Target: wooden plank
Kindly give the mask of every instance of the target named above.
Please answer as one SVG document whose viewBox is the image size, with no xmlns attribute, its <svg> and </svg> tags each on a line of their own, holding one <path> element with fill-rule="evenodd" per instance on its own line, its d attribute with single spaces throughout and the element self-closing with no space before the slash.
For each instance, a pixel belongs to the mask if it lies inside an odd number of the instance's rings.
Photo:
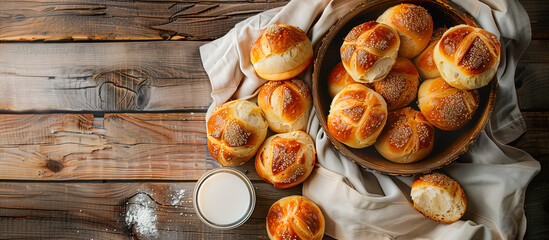
<svg viewBox="0 0 549 240">
<path fill-rule="evenodd" d="M 194 211 L 192 197 L 194 182 L 179 183 L 175 182 L 145 183 L 74 183 L 0 182 L 0 239 L 126 239 L 130 238 L 141 239 L 268 239 L 265 226 L 268 209 L 277 200 L 285 196 L 301 194 L 301 185 L 289 189 L 279 190 L 264 182 L 254 182 L 257 200 L 255 209 L 251 217 L 245 224 L 234 230 L 218 230 L 208 227 L 199 220 Z M 127 223 L 126 216 L 132 213 L 132 205 L 139 206 L 135 204 L 150 204 L 141 216 L 156 216 L 157 221 L 153 221 L 149 233 Z"/>
<path fill-rule="evenodd" d="M 201 67 L 196 65 L 201 63 L 198 47 L 206 42 L 183 41 L 183 42 L 114 42 L 105 43 L 37 44 L 20 43 L 0 44 L 0 96 L 0 109 L 19 111 L 37 110 L 100 111 L 159 111 L 185 109 L 205 110 L 211 102 L 211 87 L 207 75 Z M 549 110 L 549 98 L 543 93 L 549 91 L 548 86 L 545 81 L 549 76 L 549 70 L 545 67 L 549 62 L 543 50 L 549 47 L 549 40 L 535 40 L 526 51 L 517 68 L 516 77 L 519 105 L 523 111 L 542 111 Z"/>
<path fill-rule="evenodd" d="M 165 42 L 120 42 L 98 43 L 48 43 L 9 43 L 0 44 L 0 97 L 0 109 L 21 111 L 34 110 L 101 111 L 155 111 L 185 109 L 205 110 L 211 101 L 211 88 L 208 78 L 201 65 L 198 47 L 206 42 L 187 41 L 175 42 L 163 41 Z"/>
<path fill-rule="evenodd" d="M 547 84 L 547 80 L 549 77 L 549 68 L 547 68 L 549 62 L 539 63 L 525 63 L 519 62 L 515 74 L 515 83 L 519 107 L 523 111 L 549 111 L 549 95 L 546 93 L 549 92 L 549 84 Z"/>
<path fill-rule="evenodd" d="M 102 118 L 94 118 L 92 114 L 26 114 L 14 115 L 4 114 L 0 115 L 0 173 L 0 179 L 27 180 L 62 180 L 151 179 L 178 180 L 196 180 L 206 171 L 221 166 L 208 154 L 204 117 L 205 113 L 176 113 L 136 114 L 107 114 Z M 252 159 L 246 164 L 237 168 L 243 171 L 249 173 L 252 179 L 259 180 Z"/>
<path fill-rule="evenodd" d="M 172 0 L 173 1 L 124 1 L 102 0 L 98 1 L 84 0 L 57 0 L 53 2 L 41 0 L 9 1 L 2 1 L 0 8 L 0 16 L 3 26 L 0 30 L 0 40 L 6 41 L 51 40 L 160 40 L 165 39 L 182 40 L 197 40 L 214 39 L 222 36 L 227 32 L 237 23 L 257 13 L 273 8 L 285 5 L 289 0 L 255 1 L 223 0 L 214 0 L 205 2 Z"/>
<path fill-rule="evenodd" d="M 525 121 L 527 128 L 527 132 L 516 141 L 512 145 L 527 152 L 540 161 L 544 161 L 549 165 L 549 112 L 522 112 L 523 117 Z"/>
<path fill-rule="evenodd" d="M 543 0 L 518 0 L 523 6 L 527 12 L 529 16 L 532 30 L 532 39 L 545 39 L 549 38 L 549 16 L 546 14 L 549 10 L 549 5 Z"/>
</svg>

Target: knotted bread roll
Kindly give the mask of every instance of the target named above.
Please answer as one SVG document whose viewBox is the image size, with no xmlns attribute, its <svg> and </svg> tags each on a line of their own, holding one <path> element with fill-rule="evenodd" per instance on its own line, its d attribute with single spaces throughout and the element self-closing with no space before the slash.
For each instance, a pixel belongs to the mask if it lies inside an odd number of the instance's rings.
<svg viewBox="0 0 549 240">
<path fill-rule="evenodd" d="M 467 205 L 466 197 L 463 189 L 459 183 L 442 173 L 435 172 L 421 176 L 414 180 L 411 190 L 411 197 L 413 201 L 413 207 L 424 216 L 432 220 L 448 224 L 458 221 L 465 213 Z"/>
<path fill-rule="evenodd" d="M 309 135 L 302 131 L 293 131 L 295 132 L 283 133 L 274 135 L 268 138 L 261 147 L 256 157 L 255 164 L 256 170 L 259 176 L 267 182 L 272 184 L 277 188 L 289 188 L 297 185 L 305 181 L 312 171 L 316 161 L 316 152 L 313 141 Z"/>
<path fill-rule="evenodd" d="M 433 58 L 433 50 L 436 45 L 444 33 L 448 28 L 437 28 L 433 33 L 432 37 L 428 45 L 419 55 L 415 57 L 413 61 L 417 69 L 422 80 L 433 79 L 441 76 L 436 65 Z"/>
<path fill-rule="evenodd" d="M 361 84 L 353 84 L 346 87 L 340 92 L 335 97 L 332 101 L 329 114 L 327 120 L 328 131 L 334 138 L 350 147 L 357 148 L 362 148 L 373 145 L 385 125 L 387 118 L 387 106 L 385 101 L 381 95 Z"/>
<path fill-rule="evenodd" d="M 485 30 L 465 25 L 458 25 L 447 30 L 433 50 L 433 58 L 442 77 L 452 86 L 463 90 L 476 89 L 484 86 L 489 83 L 497 71 L 500 59 L 501 44 L 495 35 Z"/>
<path fill-rule="evenodd" d="M 342 64 L 343 63 L 338 63 L 332 70 L 328 78 L 328 91 L 331 98 L 334 98 L 337 93 L 338 93 L 344 88 L 349 85 L 357 83 L 347 72 L 347 71 Z M 362 83 L 363 84 L 369 88 L 373 88 L 372 84 Z"/>
<path fill-rule="evenodd" d="M 255 104 L 251 102 L 243 100 L 234 100 L 226 103 L 214 109 L 211 116 L 207 122 L 207 135 L 208 149 L 212 157 L 224 166 L 237 166 L 243 164 L 253 157 L 266 137 L 268 126 L 261 109 Z"/>
<path fill-rule="evenodd" d="M 470 120 L 471 120 L 479 104 L 480 100 L 479 95 L 477 90 L 461 90 L 450 86 L 442 77 L 425 81 L 421 84 L 418 93 L 418 105 L 422 113 L 427 119 L 432 124 L 436 127 L 443 130 L 456 130 L 462 127 Z"/>
<path fill-rule="evenodd" d="M 357 26 L 352 29 L 345 38 L 340 50 L 342 63 L 349 74 L 355 81 L 365 83 L 371 83 L 382 80 L 388 73 L 394 64 L 398 53 L 400 42 L 397 32 L 391 27 L 385 24 L 372 21 Z"/>
<path fill-rule="evenodd" d="M 290 239 L 313 240 L 319 240 L 323 238 L 325 227 L 325 219 L 319 207 L 312 201 L 302 196 L 295 195 L 280 199 L 271 206 L 268 213 L 266 226 L 268 235 L 271 240 L 285 240 Z"/>
<path fill-rule="evenodd" d="M 388 111 L 390 111 L 402 108 L 410 104 L 416 97 L 419 85 L 419 75 L 413 63 L 409 60 L 402 57 L 398 57 L 395 64 L 387 76 L 382 80 L 373 84 L 374 90 L 378 93 L 382 95 L 387 104 Z"/>
<path fill-rule="evenodd" d="M 302 81 L 297 79 L 292 80 L 278 81 L 271 81 L 266 83 L 261 89 L 258 95 L 258 105 L 263 111 L 267 120 L 270 129 L 278 133 L 300 130 L 305 131 L 307 126 L 308 120 L 312 107 L 312 97 L 307 84 Z"/>
<path fill-rule="evenodd" d="M 398 54 L 403 57 L 412 58 L 417 55 L 426 47 L 430 40 L 433 30 L 433 21 L 431 16 L 426 9 L 420 6 L 412 4 L 399 4 L 388 9 L 380 16 L 378 17 L 377 21 L 391 26 L 398 31 L 401 43 Z"/>
<path fill-rule="evenodd" d="M 434 136 L 435 132 L 434 128 L 425 118 L 421 113 L 409 107 L 391 112 L 389 112 L 386 126 L 375 144 L 376 149 L 385 159 L 398 163 L 410 163 L 415 162 L 424 158 L 432 151 L 434 143 Z"/>
<path fill-rule="evenodd" d="M 256 72 L 259 76 L 267 80 L 284 80 L 293 78 L 306 69 L 312 61 L 313 51 L 311 41 L 301 29 L 290 25 L 280 24 L 270 24 L 264 31 L 252 46 L 251 51 L 251 61 Z"/>
</svg>

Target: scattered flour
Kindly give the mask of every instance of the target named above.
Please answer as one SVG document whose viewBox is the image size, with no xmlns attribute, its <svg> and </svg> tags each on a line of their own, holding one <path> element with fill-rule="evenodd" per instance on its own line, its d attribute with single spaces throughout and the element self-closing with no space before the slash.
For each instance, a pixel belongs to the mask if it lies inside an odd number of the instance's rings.
<svg viewBox="0 0 549 240">
<path fill-rule="evenodd" d="M 185 197 L 186 189 L 174 189 L 172 193 L 171 194 L 171 205 L 177 205 L 182 202 L 183 198 Z"/>
<path fill-rule="evenodd" d="M 142 235 L 158 236 L 157 221 L 157 216 L 155 212 L 156 205 L 148 195 L 143 193 L 139 193 L 132 198 L 128 204 L 129 205 L 127 210 L 125 219 L 126 225 L 130 228 L 133 226 L 136 232 Z"/>
</svg>

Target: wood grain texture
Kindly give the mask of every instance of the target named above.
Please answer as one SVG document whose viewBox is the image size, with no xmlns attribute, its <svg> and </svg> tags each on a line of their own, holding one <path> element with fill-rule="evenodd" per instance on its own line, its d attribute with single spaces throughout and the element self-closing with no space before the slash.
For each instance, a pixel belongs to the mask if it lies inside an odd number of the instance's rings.
<svg viewBox="0 0 549 240">
<path fill-rule="evenodd" d="M 31 183 L 0 182 L 0 239 L 127 239 L 131 238 L 138 239 L 268 239 L 265 224 L 269 207 L 276 201 L 282 197 L 301 194 L 301 185 L 289 189 L 279 190 L 266 183 L 260 182 L 254 182 L 257 200 L 255 209 L 250 219 L 243 225 L 235 230 L 219 230 L 213 229 L 200 222 L 194 211 L 192 196 L 195 182 L 123 183 Z M 131 205 L 149 203 L 157 218 L 156 224 L 152 224 L 157 231 L 156 234 L 144 234 L 126 221 L 127 213 L 131 214 Z"/>
<path fill-rule="evenodd" d="M 198 47 L 206 42 L 189 41 L 175 42 L 119 42 L 97 43 L 73 43 L 69 44 L 53 43 L 18 43 L 0 44 L 0 96 L 0 109 L 15 111 L 43 110 L 68 111 L 94 111 L 98 112 L 121 111 L 164 111 L 189 109 L 205 111 L 211 102 L 209 78 L 202 68 Z M 515 74 L 519 105 L 523 111 L 549 111 L 549 99 L 542 93 L 549 91 L 545 81 L 549 76 L 546 66 L 549 60 L 544 53 L 549 45 L 549 40 L 534 40 L 519 63 Z"/>
<path fill-rule="evenodd" d="M 543 0 L 518 0 L 523 6 L 527 12 L 529 16 L 531 25 L 532 33 L 532 39 L 545 39 L 549 38 L 549 15 L 546 14 L 549 10 L 549 5 Z"/>
<path fill-rule="evenodd" d="M 266 10 L 285 5 L 288 0 L 261 0 L 257 1 L 217 0 L 204 2 L 198 1 L 124 1 L 102 0 L 98 1 L 84 0 L 59 0 L 55 1 L 33 0 L 17 1 L 3 0 L 0 6 L 0 17 L 2 24 L 0 30 L 0 40 L 7 41 L 18 41 L 41 40 L 51 41 L 62 40 L 161 40 L 165 39 L 182 40 L 197 40 L 214 39 L 222 36 L 227 32 L 237 23 L 251 16 Z"/>
<path fill-rule="evenodd" d="M 104 111 L 153 111 L 187 109 L 205 110 L 211 101 L 211 88 L 207 75 L 202 68 L 198 48 L 203 42 L 165 42 L 143 42 L 73 43 L 69 44 L 53 43 L 8 43 L 0 44 L 0 97 L 0 109 L 21 111 L 34 110 Z"/>
</svg>

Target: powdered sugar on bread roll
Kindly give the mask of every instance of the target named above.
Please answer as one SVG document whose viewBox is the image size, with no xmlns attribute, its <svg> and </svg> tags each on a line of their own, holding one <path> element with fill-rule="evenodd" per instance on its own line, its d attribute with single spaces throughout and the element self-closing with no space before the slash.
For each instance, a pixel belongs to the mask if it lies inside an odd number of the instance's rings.
<svg viewBox="0 0 549 240">
<path fill-rule="evenodd" d="M 416 210 L 426 217 L 432 220 L 448 224 L 456 222 L 464 215 L 467 206 L 467 202 L 465 194 L 460 184 L 444 174 L 435 172 L 418 177 L 413 183 L 411 191 L 411 197 L 413 201 L 413 205 Z"/>
</svg>

